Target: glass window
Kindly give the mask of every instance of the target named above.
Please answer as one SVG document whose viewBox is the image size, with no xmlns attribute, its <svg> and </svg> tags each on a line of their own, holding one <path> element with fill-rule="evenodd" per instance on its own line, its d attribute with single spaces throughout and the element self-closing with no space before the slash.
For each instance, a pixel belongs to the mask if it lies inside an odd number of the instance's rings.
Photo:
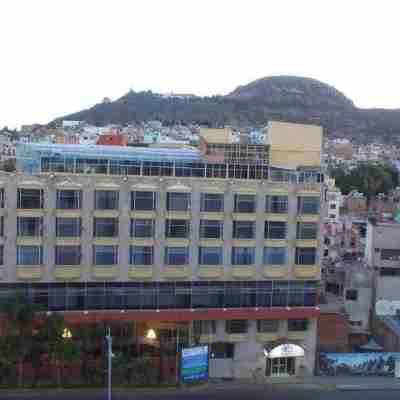
<svg viewBox="0 0 400 400">
<path fill-rule="evenodd" d="M 256 204 L 255 197 L 254 195 L 236 194 L 235 193 L 235 197 L 234 212 L 241 213 L 254 213 L 256 208 Z"/>
<path fill-rule="evenodd" d="M 264 250 L 264 264 L 267 265 L 285 265 L 287 262 L 287 248 L 285 247 L 265 247 Z"/>
<path fill-rule="evenodd" d="M 56 236 L 59 237 L 80 237 L 81 235 L 81 218 L 56 218 Z"/>
<path fill-rule="evenodd" d="M 274 221 L 265 221 L 265 228 L 264 237 L 267 239 L 286 239 L 286 233 L 287 231 L 286 222 Z"/>
<path fill-rule="evenodd" d="M 170 211 L 189 211 L 190 209 L 190 193 L 172 192 L 168 192 L 167 195 L 167 210 Z"/>
<path fill-rule="evenodd" d="M 316 257 L 317 251 L 316 253 L 317 248 L 307 247 L 297 247 L 296 249 L 295 260 L 295 264 L 300 265 L 312 265 L 316 264 Z"/>
<path fill-rule="evenodd" d="M 130 264 L 133 265 L 152 265 L 153 263 L 153 247 L 151 246 L 130 246 Z"/>
<path fill-rule="evenodd" d="M 222 263 L 222 259 L 223 251 L 222 247 L 199 247 L 199 264 L 202 265 L 221 265 Z"/>
<path fill-rule="evenodd" d="M 133 210 L 148 211 L 155 210 L 156 208 L 156 194 L 155 192 L 147 191 L 135 191 L 131 192 L 131 209 Z"/>
<path fill-rule="evenodd" d="M 118 263 L 118 246 L 114 245 L 108 245 L 104 246 L 98 245 L 94 245 L 93 248 L 93 264 L 96 265 L 117 265 Z"/>
<path fill-rule="evenodd" d="M 69 246 L 55 246 L 55 265 L 79 265 L 81 262 L 81 246 L 71 245 Z"/>
<path fill-rule="evenodd" d="M 220 342 L 216 342 L 218 343 L 212 343 L 211 346 L 211 351 L 210 351 L 214 359 L 233 359 L 234 357 L 234 351 L 235 345 L 232 343 Z"/>
<path fill-rule="evenodd" d="M 309 321 L 306 319 L 289 319 L 288 322 L 288 331 L 307 331 Z"/>
<path fill-rule="evenodd" d="M 298 222 L 297 225 L 297 239 L 317 239 L 318 231 L 318 224 L 316 223 L 312 223 Z"/>
<path fill-rule="evenodd" d="M 255 248 L 251 247 L 233 247 L 232 250 L 232 264 L 235 265 L 251 265 L 255 263 Z"/>
<path fill-rule="evenodd" d="M 4 247 L 2 244 L 0 247 L 0 265 L 4 265 Z"/>
<path fill-rule="evenodd" d="M 17 194 L 17 207 L 20 209 L 39 209 L 43 208 L 43 189 L 18 189 Z"/>
<path fill-rule="evenodd" d="M 43 264 L 43 255 L 42 246 L 17 246 L 17 265 L 39 265 Z"/>
<path fill-rule="evenodd" d="M 165 264 L 170 265 L 185 265 L 189 264 L 189 248 L 187 247 L 166 247 L 165 250 Z"/>
<path fill-rule="evenodd" d="M 234 221 L 233 224 L 233 238 L 238 239 L 253 239 L 255 236 L 255 222 L 251 221 Z"/>
<path fill-rule="evenodd" d="M 119 193 L 118 191 L 100 190 L 96 190 L 95 193 L 95 209 L 100 210 L 115 210 L 119 209 Z"/>
<path fill-rule="evenodd" d="M 202 238 L 219 239 L 223 237 L 223 221 L 215 220 L 201 220 L 200 223 L 200 238 Z"/>
<path fill-rule="evenodd" d="M 288 196 L 266 196 L 266 212 L 269 213 L 285 213 L 285 215 L 288 211 Z"/>
<path fill-rule="evenodd" d="M 301 214 L 319 214 L 320 200 L 318 197 L 298 197 L 298 213 Z"/>
<path fill-rule="evenodd" d="M 43 224 L 43 218 L 41 217 L 17 217 L 17 235 L 20 236 L 42 236 Z"/>
<path fill-rule="evenodd" d="M 0 189 L 0 208 L 4 208 L 5 206 L 5 191 L 4 189 Z"/>
<path fill-rule="evenodd" d="M 381 249 L 381 260 L 390 261 L 399 261 L 400 259 L 400 249 Z"/>
<path fill-rule="evenodd" d="M 193 321 L 193 327 L 194 333 L 196 336 L 201 335 L 211 335 L 216 333 L 216 321 L 212 320 L 205 320 L 201 321 Z"/>
<path fill-rule="evenodd" d="M 190 221 L 188 220 L 183 220 L 167 219 L 165 223 L 165 236 L 168 238 L 188 238 L 189 236 L 189 227 Z"/>
<path fill-rule="evenodd" d="M 117 237 L 118 235 L 118 218 L 94 218 L 94 226 L 93 230 L 95 238 L 96 237 Z"/>
<path fill-rule="evenodd" d="M 201 193 L 201 211 L 204 212 L 223 212 L 224 210 L 224 196 L 223 194 Z"/>
<path fill-rule="evenodd" d="M 57 209 L 81 209 L 82 190 L 57 190 L 57 197 L 56 204 Z"/>
<path fill-rule="evenodd" d="M 271 320 L 265 319 L 263 320 L 257 320 L 257 331 L 263 333 L 273 333 L 278 332 L 279 326 L 279 320 Z"/>
<path fill-rule="evenodd" d="M 353 301 L 357 301 L 358 297 L 358 291 L 355 289 L 347 289 L 346 292 L 346 300 Z"/>
<path fill-rule="evenodd" d="M 231 334 L 243 334 L 247 333 L 248 329 L 248 321 L 246 320 L 227 320 L 225 323 L 225 327 L 226 333 Z"/>
<path fill-rule="evenodd" d="M 150 238 L 154 237 L 154 220 L 152 219 L 131 219 L 131 237 L 140 238 Z"/>
</svg>

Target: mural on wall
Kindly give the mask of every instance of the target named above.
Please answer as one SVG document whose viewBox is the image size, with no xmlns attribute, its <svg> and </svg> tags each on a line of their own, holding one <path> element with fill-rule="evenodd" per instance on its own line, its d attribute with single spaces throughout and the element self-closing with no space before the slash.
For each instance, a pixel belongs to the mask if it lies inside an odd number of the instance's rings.
<svg viewBox="0 0 400 400">
<path fill-rule="evenodd" d="M 376 352 L 374 353 L 319 353 L 318 366 L 319 375 L 326 376 L 336 376 L 340 375 L 353 376 L 394 376 L 395 366 L 396 360 L 400 360 L 400 352 Z"/>
</svg>

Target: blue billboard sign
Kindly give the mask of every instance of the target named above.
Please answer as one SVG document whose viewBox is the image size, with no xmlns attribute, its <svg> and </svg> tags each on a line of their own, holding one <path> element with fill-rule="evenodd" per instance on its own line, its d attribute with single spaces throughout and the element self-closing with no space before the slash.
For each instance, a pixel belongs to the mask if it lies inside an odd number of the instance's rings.
<svg viewBox="0 0 400 400">
<path fill-rule="evenodd" d="M 209 362 L 209 352 L 208 345 L 204 345 L 190 348 L 182 349 L 181 354 L 181 370 L 180 372 L 181 382 L 185 383 L 190 382 L 204 380 L 208 380 Z"/>
</svg>

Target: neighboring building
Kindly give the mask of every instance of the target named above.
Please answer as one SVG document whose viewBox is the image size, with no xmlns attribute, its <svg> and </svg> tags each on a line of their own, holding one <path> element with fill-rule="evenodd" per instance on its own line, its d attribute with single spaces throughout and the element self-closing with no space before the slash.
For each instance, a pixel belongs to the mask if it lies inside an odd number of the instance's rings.
<svg viewBox="0 0 400 400">
<path fill-rule="evenodd" d="M 314 373 L 320 272 L 321 219 L 324 214 L 324 176 L 320 167 L 322 129 L 318 127 L 274 122 L 269 124 L 267 142 L 261 146 L 232 143 L 229 130 L 206 130 L 201 136 L 200 150 L 136 147 L 24 144 L 17 146 L 18 174 L 1 174 L 4 237 L 3 239 L 0 296 L 14 296 L 16 289 L 29 291 L 29 299 L 50 311 L 63 311 L 71 330 L 84 323 L 112 320 L 135 322 L 140 340 L 148 329 L 155 329 L 161 344 L 166 335 L 176 341 L 175 347 L 210 342 L 212 356 L 211 375 L 221 377 L 250 377 L 257 368 L 267 375 L 282 376 Z M 305 352 L 294 358 L 290 352 L 298 346 Z"/>
<path fill-rule="evenodd" d="M 340 213 L 340 209 L 343 204 L 343 197 L 341 192 L 339 188 L 335 184 L 335 180 L 331 178 L 327 183 L 327 195 L 326 193 L 327 201 L 327 213 L 325 221 L 329 222 L 339 222 Z"/>
<path fill-rule="evenodd" d="M 345 213 L 354 216 L 367 216 L 368 212 L 367 200 L 364 194 L 357 192 L 359 191 L 353 190 L 348 195 L 344 196 L 344 204 Z"/>
<path fill-rule="evenodd" d="M 109 134 L 104 134 L 99 136 L 97 140 L 97 145 L 112 146 L 127 146 L 128 142 L 128 137 L 125 135 L 118 133 L 111 133 Z"/>
</svg>

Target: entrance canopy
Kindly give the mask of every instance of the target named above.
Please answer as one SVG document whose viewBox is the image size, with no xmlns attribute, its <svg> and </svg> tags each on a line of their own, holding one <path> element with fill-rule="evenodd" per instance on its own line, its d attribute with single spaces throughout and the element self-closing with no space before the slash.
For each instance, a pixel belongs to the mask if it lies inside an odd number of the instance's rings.
<svg viewBox="0 0 400 400">
<path fill-rule="evenodd" d="M 270 351 L 269 352 L 265 349 L 264 348 L 264 353 L 267 358 L 271 358 L 272 359 L 276 358 L 295 357 L 302 357 L 306 354 L 305 353 L 304 349 L 300 346 L 295 344 L 291 344 L 290 343 L 286 344 L 282 344 L 275 347 Z"/>
</svg>

